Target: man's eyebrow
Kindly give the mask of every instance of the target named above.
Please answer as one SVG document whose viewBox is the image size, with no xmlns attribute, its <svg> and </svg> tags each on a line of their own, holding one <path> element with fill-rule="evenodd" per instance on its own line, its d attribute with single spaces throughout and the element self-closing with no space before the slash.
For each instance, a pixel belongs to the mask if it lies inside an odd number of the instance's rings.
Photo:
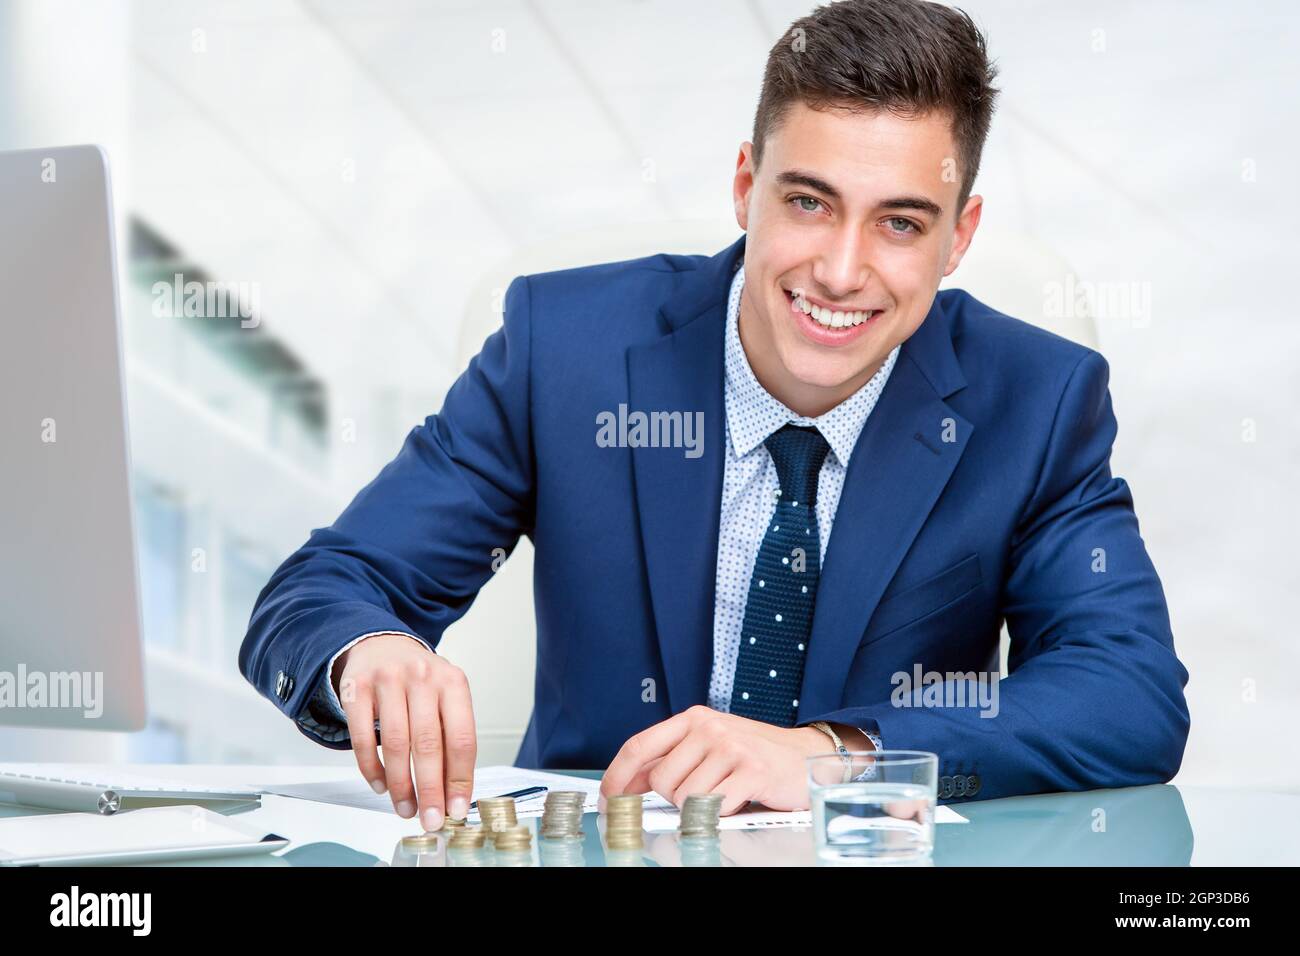
<svg viewBox="0 0 1300 956">
<path fill-rule="evenodd" d="M 878 208 L 887 209 L 907 209 L 926 213 L 937 219 L 942 217 L 942 208 L 932 201 L 923 197 L 905 196 L 886 200 L 879 203 Z"/>
<path fill-rule="evenodd" d="M 776 182 L 781 185 L 802 186 L 821 192 L 833 199 L 838 200 L 842 198 L 841 193 L 833 186 L 824 180 L 810 173 L 797 169 L 781 171 L 776 177 Z"/>
<path fill-rule="evenodd" d="M 780 172 L 776 177 L 776 182 L 781 185 L 792 186 L 803 186 L 820 192 L 837 201 L 843 198 L 839 190 L 818 176 L 802 170 L 794 169 Z M 942 218 L 943 208 L 927 198 L 918 196 L 903 196 L 887 199 L 877 204 L 878 209 L 906 209 L 926 213 L 937 219 Z"/>
</svg>

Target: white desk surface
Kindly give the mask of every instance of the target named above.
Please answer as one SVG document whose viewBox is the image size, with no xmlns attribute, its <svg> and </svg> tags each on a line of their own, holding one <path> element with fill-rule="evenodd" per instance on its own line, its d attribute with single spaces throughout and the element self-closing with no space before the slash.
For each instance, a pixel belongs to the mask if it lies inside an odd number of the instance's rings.
<svg viewBox="0 0 1300 956">
<path fill-rule="evenodd" d="M 960 803 L 955 807 L 972 821 L 968 825 L 940 827 L 935 862 L 939 865 L 1001 864 L 1106 865 L 1300 865 L 1300 794 L 1263 790 L 1168 785 L 1070 794 L 1049 794 Z M 387 813 L 264 794 L 260 808 L 231 815 L 254 830 L 278 833 L 292 841 L 289 847 L 260 861 L 260 865 L 413 865 L 399 860 L 400 839 L 421 831 L 418 822 Z M 217 785 L 293 783 L 358 779 L 358 770 L 348 765 L 253 765 L 135 764 L 118 768 L 129 773 Z M 757 831 L 723 831 L 721 854 L 729 865 L 802 865 L 815 863 L 811 834 L 806 826 Z M 645 863 L 673 866 L 683 863 L 675 834 L 646 834 Z M 586 815 L 585 865 L 607 865 L 596 829 L 596 814 Z M 1114 806 L 1113 838 L 1090 832 L 1093 806 Z M 1151 840 L 1150 857 L 1135 858 L 1120 845 L 1133 835 L 1168 829 Z M 534 839 L 533 858 L 537 862 L 540 840 Z M 445 865 L 422 858 L 418 865 Z M 14 816 L 14 807 L 0 812 Z M 249 865 L 247 858 L 232 865 Z"/>
</svg>

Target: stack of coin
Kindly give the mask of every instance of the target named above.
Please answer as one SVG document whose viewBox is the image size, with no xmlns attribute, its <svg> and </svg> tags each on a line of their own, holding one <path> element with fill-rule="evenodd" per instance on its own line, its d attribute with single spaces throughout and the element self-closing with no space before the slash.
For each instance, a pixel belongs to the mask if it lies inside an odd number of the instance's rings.
<svg viewBox="0 0 1300 956">
<path fill-rule="evenodd" d="M 455 818 L 445 817 L 442 828 L 445 832 L 464 828 L 466 825 L 466 820 L 463 818 Z"/>
<path fill-rule="evenodd" d="M 627 794 L 608 797 L 606 801 L 606 841 L 608 849 L 638 849 L 643 847 L 643 838 L 642 815 L 643 799 L 641 794 Z"/>
<path fill-rule="evenodd" d="M 718 838 L 720 810 L 723 799 L 723 794 L 687 795 L 680 814 L 679 832 L 682 837 L 695 838 Z"/>
<path fill-rule="evenodd" d="M 546 839 L 560 839 L 581 838 L 583 834 L 583 820 L 585 796 L 582 792 L 570 791 L 549 791 L 546 797 L 541 824 L 541 836 Z"/>
<path fill-rule="evenodd" d="M 447 866 L 456 867 L 483 867 L 493 865 L 493 852 L 485 847 L 486 834 L 481 827 L 469 826 L 452 830 L 445 857 Z"/>
<path fill-rule="evenodd" d="M 418 835 L 403 837 L 401 843 L 403 849 L 413 852 L 431 851 L 437 848 L 440 837 L 437 832 L 426 832 Z"/>
<path fill-rule="evenodd" d="M 478 808 L 486 836 L 490 840 L 494 840 L 496 831 L 515 826 L 517 822 L 515 802 L 512 797 L 494 797 L 477 800 Z"/>
<path fill-rule="evenodd" d="M 483 828 L 465 826 L 452 830 L 448 849 L 457 850 L 476 850 L 484 847 L 485 835 Z"/>
<path fill-rule="evenodd" d="M 494 845 L 497 851 L 505 853 L 528 851 L 531 847 L 531 829 L 528 825 L 517 824 L 509 827 L 500 828 L 495 831 Z"/>
</svg>

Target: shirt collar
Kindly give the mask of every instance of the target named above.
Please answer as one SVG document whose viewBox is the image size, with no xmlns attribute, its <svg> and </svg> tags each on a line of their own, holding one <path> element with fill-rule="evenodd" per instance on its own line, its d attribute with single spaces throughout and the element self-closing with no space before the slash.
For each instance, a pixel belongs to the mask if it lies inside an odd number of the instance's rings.
<svg viewBox="0 0 1300 956">
<path fill-rule="evenodd" d="M 846 468 L 862 428 L 875 405 L 897 360 L 901 346 L 895 347 L 872 379 L 847 399 L 822 415 L 812 418 L 798 415 L 765 390 L 755 377 L 740 340 L 738 326 L 741 295 L 744 283 L 744 269 L 742 265 L 733 277 L 728 304 L 725 340 L 725 407 L 730 438 L 736 457 L 744 457 L 764 442 L 769 436 L 787 423 L 816 427 L 826 440 L 840 466 Z"/>
</svg>

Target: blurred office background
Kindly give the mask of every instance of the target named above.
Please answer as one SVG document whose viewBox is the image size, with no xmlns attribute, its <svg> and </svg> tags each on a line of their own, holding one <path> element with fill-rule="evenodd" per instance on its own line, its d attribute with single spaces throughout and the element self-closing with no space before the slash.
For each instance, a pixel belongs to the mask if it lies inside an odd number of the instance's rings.
<svg viewBox="0 0 1300 956">
<path fill-rule="evenodd" d="M 738 146 L 748 137 L 767 49 L 811 3 L 786 0 L 373 0 L 249 0 L 245 2 L 0 0 L 0 150 L 94 141 L 109 148 L 115 182 L 151 723 L 140 735 L 0 730 L 0 759 L 351 763 L 351 755 L 313 746 L 237 674 L 236 655 L 254 598 L 278 562 L 335 515 L 425 417 L 499 320 L 502 292 L 514 274 L 664 251 L 714 253 L 738 236 L 729 195 Z M 967 287 L 1000 309 L 1095 344 L 1109 358 L 1120 433 L 1112 465 L 1132 486 L 1144 536 L 1166 586 L 1194 722 L 1180 782 L 1300 787 L 1289 735 L 1299 719 L 1296 562 L 1300 331 L 1286 289 L 1295 248 L 1299 14 L 1286 2 L 1045 3 L 976 0 L 964 5 L 988 33 L 1003 92 L 977 188 L 987 203 L 970 261 L 944 284 Z M 448 636 L 443 649 L 470 673 L 485 762 L 511 762 L 532 697 L 531 554 L 525 542 Z M 153 284 L 176 276 L 242 288 L 247 321 L 156 316 Z"/>
</svg>

